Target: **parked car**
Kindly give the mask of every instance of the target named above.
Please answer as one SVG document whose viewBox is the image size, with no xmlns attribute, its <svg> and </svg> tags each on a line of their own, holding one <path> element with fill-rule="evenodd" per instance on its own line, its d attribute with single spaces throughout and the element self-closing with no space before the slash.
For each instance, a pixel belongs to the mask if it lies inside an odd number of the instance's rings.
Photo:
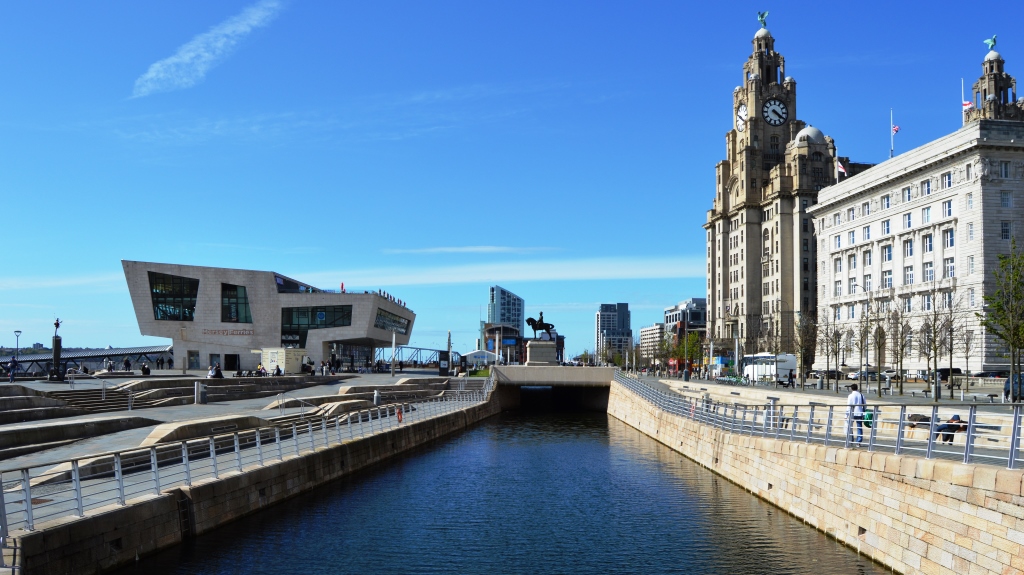
<svg viewBox="0 0 1024 575">
<path fill-rule="evenodd" d="M 936 370 L 940 378 L 940 381 L 945 382 L 949 380 L 950 374 L 955 375 L 962 375 L 962 370 L 959 368 L 952 368 L 952 372 L 950 368 L 940 368 Z"/>
<path fill-rule="evenodd" d="M 1024 393 L 1022 393 L 1022 389 L 1024 381 L 1024 375 L 1018 373 L 1014 378 L 1013 392 L 1011 396 L 1011 378 L 1007 377 L 1004 384 L 1004 388 L 1003 392 L 1004 398 L 1014 402 L 1024 400 Z"/>
<path fill-rule="evenodd" d="M 807 373 L 807 378 L 810 382 L 818 379 L 819 375 L 823 378 L 833 380 L 842 378 L 843 374 L 835 370 L 812 370 Z"/>
<path fill-rule="evenodd" d="M 1008 378 L 1010 374 L 1004 371 L 985 371 L 972 374 L 972 377 L 985 378 Z"/>
<path fill-rule="evenodd" d="M 882 375 L 883 379 L 888 378 L 894 382 L 900 380 L 900 374 L 894 369 L 888 369 L 882 371 Z"/>
</svg>

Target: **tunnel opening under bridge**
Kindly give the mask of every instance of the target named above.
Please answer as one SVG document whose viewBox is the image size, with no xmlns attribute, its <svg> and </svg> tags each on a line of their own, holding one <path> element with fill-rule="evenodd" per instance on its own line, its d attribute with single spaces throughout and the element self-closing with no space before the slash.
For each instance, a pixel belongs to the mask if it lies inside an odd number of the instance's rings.
<svg viewBox="0 0 1024 575">
<path fill-rule="evenodd" d="M 524 412 L 607 412 L 610 388 L 593 386 L 509 386 L 499 385 L 497 391 L 502 410 L 516 410 Z"/>
</svg>

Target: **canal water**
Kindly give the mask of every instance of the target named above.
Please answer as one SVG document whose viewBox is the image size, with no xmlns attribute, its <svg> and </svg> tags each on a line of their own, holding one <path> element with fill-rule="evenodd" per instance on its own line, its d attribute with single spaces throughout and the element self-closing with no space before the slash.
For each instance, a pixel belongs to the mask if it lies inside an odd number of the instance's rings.
<svg viewBox="0 0 1024 575">
<path fill-rule="evenodd" d="M 441 440 L 233 524 L 181 546 L 143 559 L 118 575 L 231 574 L 443 573 L 448 574 L 682 573 L 687 574 L 874 574 L 888 571 L 604 413 L 506 412 L 462 433 Z"/>
</svg>

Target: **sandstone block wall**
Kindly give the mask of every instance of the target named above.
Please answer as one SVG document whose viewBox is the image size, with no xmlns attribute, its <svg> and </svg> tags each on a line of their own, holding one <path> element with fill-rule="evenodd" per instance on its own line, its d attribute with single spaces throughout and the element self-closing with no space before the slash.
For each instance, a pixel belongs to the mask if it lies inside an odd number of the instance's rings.
<svg viewBox="0 0 1024 575">
<path fill-rule="evenodd" d="M 730 434 L 663 412 L 615 382 L 610 389 L 609 414 L 883 564 L 901 573 L 953 574 L 1024 573 L 1024 497 L 1021 490 L 1024 471 L 985 465 L 967 465 L 950 461 L 926 459 Z"/>
</svg>

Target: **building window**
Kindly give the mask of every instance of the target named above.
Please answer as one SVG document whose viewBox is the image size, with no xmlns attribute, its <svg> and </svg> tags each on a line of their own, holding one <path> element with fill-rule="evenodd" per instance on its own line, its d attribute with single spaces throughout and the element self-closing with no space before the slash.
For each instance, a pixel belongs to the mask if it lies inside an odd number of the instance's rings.
<svg viewBox="0 0 1024 575">
<path fill-rule="evenodd" d="M 802 231 L 804 232 L 808 232 L 808 218 L 803 218 L 802 221 Z"/>
<path fill-rule="evenodd" d="M 891 197 L 887 194 L 880 197 L 881 209 L 888 209 L 891 204 Z"/>
<path fill-rule="evenodd" d="M 926 208 L 922 208 L 922 223 L 925 224 L 930 223 L 930 207 L 924 207 Z"/>
<path fill-rule="evenodd" d="M 968 192 L 967 197 L 967 206 L 968 210 L 972 210 L 973 208 L 973 194 Z"/>
<path fill-rule="evenodd" d="M 388 331 L 392 331 L 400 335 L 406 335 L 408 330 L 409 320 L 386 310 L 378 309 L 376 318 L 374 323 L 374 327 L 380 329 Z"/>
<path fill-rule="evenodd" d="M 892 260 L 892 245 L 881 246 L 882 262 L 888 262 Z"/>
<path fill-rule="evenodd" d="M 838 212 L 833 215 L 833 225 L 839 225 L 841 217 L 839 213 Z"/>
<path fill-rule="evenodd" d="M 848 309 L 848 315 L 849 319 L 855 319 L 856 317 L 856 308 L 854 304 L 847 305 Z"/>
<path fill-rule="evenodd" d="M 849 269 L 852 270 L 856 269 L 857 265 L 857 261 L 856 256 L 857 255 L 851 254 L 848 258 Z"/>
<path fill-rule="evenodd" d="M 968 291 L 968 303 L 969 307 L 975 307 L 975 292 L 974 288 L 970 288 Z"/>
<path fill-rule="evenodd" d="M 934 281 L 934 270 L 932 262 L 925 262 L 923 265 L 923 282 L 930 282 Z"/>
<path fill-rule="evenodd" d="M 912 227 L 912 216 L 910 213 L 906 213 L 903 217 L 903 222 L 905 230 L 906 229 L 908 229 Z"/>
<path fill-rule="evenodd" d="M 249 303 L 247 297 L 247 292 L 245 287 L 222 283 L 222 322 L 231 323 L 253 323 L 251 315 Z"/>
<path fill-rule="evenodd" d="M 872 275 L 865 275 L 863 278 L 863 291 L 871 291 L 872 287 Z"/>
<path fill-rule="evenodd" d="M 969 182 L 972 178 L 972 164 L 969 163 L 965 165 L 965 172 L 966 178 Z"/>
<path fill-rule="evenodd" d="M 1000 232 L 1000 238 L 1004 240 L 1009 240 L 1011 236 L 1011 221 L 1001 221 Z"/>
<path fill-rule="evenodd" d="M 770 282 L 764 282 L 763 285 L 763 295 L 765 296 L 769 295 L 769 288 Z"/>
<path fill-rule="evenodd" d="M 802 280 L 802 290 L 804 291 L 808 291 L 809 289 L 809 280 L 807 277 L 803 277 Z"/>
<path fill-rule="evenodd" d="M 802 242 L 802 248 L 803 252 L 809 252 L 809 240 L 807 239 L 803 239 Z"/>
<path fill-rule="evenodd" d="M 842 281 L 838 280 L 834 282 L 834 295 L 837 296 L 841 296 L 842 294 Z"/>
<path fill-rule="evenodd" d="M 802 211 L 806 211 L 808 207 L 808 200 L 802 200 L 801 203 L 801 207 Z"/>
<path fill-rule="evenodd" d="M 913 240 L 907 240 L 903 242 L 903 256 L 906 258 L 913 256 Z"/>
<path fill-rule="evenodd" d="M 852 245 L 856 243 L 855 236 L 855 231 L 851 230 L 848 234 L 848 242 L 851 246 Z"/>
<path fill-rule="evenodd" d="M 912 300 L 909 296 L 908 298 L 903 298 L 902 302 L 903 312 L 909 313 L 913 311 Z M 908 344 L 908 350 L 910 347 L 909 342 Z M 908 341 L 910 339 L 908 336 Z"/>
<path fill-rule="evenodd" d="M 974 256 L 972 255 L 973 256 L 968 256 L 968 274 L 973 274 L 974 272 Z"/>
<path fill-rule="evenodd" d="M 940 185 L 941 189 L 946 189 L 952 187 L 952 176 L 951 172 L 946 172 L 940 175 Z"/>
<path fill-rule="evenodd" d="M 194 321 L 195 312 L 199 283 L 198 279 L 178 276 L 149 271 L 148 276 L 154 312 L 154 319 L 162 321 Z"/>
<path fill-rule="evenodd" d="M 953 229 L 947 229 L 942 232 L 943 238 L 943 244 L 945 248 L 950 248 L 954 247 L 955 243 L 955 235 Z"/>
<path fill-rule="evenodd" d="M 837 273 L 841 273 L 842 271 L 842 262 L 841 258 L 838 258 L 834 259 L 834 272 Z"/>
<path fill-rule="evenodd" d="M 855 212 L 855 208 L 850 207 L 847 211 L 847 221 L 851 221 L 855 220 L 856 215 Z"/>
<path fill-rule="evenodd" d="M 954 258 L 950 257 L 951 258 L 945 258 L 943 261 L 945 272 L 945 278 L 951 278 L 955 277 L 955 267 Z"/>
<path fill-rule="evenodd" d="M 341 306 L 321 306 L 282 308 L 281 332 L 282 346 L 290 348 L 305 348 L 307 332 L 312 329 L 320 329 L 347 326 L 351 325 L 352 305 L 343 305 Z"/>
<path fill-rule="evenodd" d="M 929 253 L 933 251 L 933 237 L 931 234 L 927 234 L 922 237 L 923 247 L 923 253 Z"/>
<path fill-rule="evenodd" d="M 856 286 L 857 286 L 855 278 L 849 278 L 848 280 L 847 293 L 851 295 L 855 293 Z"/>
<path fill-rule="evenodd" d="M 805 257 L 806 258 L 802 258 L 802 271 L 807 272 L 809 271 L 809 259 Z"/>
<path fill-rule="evenodd" d="M 910 187 L 906 187 L 901 190 L 902 195 L 903 202 L 907 202 L 911 201 L 911 188 Z"/>
<path fill-rule="evenodd" d="M 886 270 L 882 272 L 882 281 L 881 288 L 892 288 L 892 270 Z"/>
<path fill-rule="evenodd" d="M 925 180 L 921 182 L 921 189 L 922 195 L 930 195 L 931 189 L 930 180 Z"/>
<path fill-rule="evenodd" d="M 924 311 L 932 311 L 932 294 L 927 293 L 922 295 L 922 306 Z"/>
<path fill-rule="evenodd" d="M 872 265 L 872 253 L 869 249 L 863 252 L 863 265 L 866 267 Z"/>
<path fill-rule="evenodd" d="M 1012 193 L 1008 191 L 1000 191 L 1000 204 L 1002 208 L 1009 208 L 1013 207 Z"/>
<path fill-rule="evenodd" d="M 942 217 L 952 217 L 952 200 L 947 200 L 942 203 Z"/>
<path fill-rule="evenodd" d="M 835 310 L 835 315 L 834 319 L 836 320 L 840 320 L 841 318 L 841 307 L 836 305 Z"/>
<path fill-rule="evenodd" d="M 841 236 L 837 234 L 837 235 L 834 236 L 834 247 L 838 249 L 839 248 L 841 247 Z"/>
<path fill-rule="evenodd" d="M 1010 178 L 1010 161 L 1001 161 L 999 168 L 1000 178 Z"/>
<path fill-rule="evenodd" d="M 890 230 L 890 220 L 883 220 L 881 223 L 881 232 L 883 236 L 888 234 L 891 233 Z"/>
<path fill-rule="evenodd" d="M 867 216 L 870 215 L 870 203 L 868 202 L 864 202 L 861 207 L 861 211 L 863 216 Z"/>
<path fill-rule="evenodd" d="M 913 266 L 906 266 L 904 268 L 904 272 L 903 285 L 912 285 L 914 282 L 914 270 Z"/>
<path fill-rule="evenodd" d="M 870 226 L 864 226 L 862 229 L 862 239 L 866 241 L 866 240 L 870 240 Z"/>
<path fill-rule="evenodd" d="M 974 228 L 973 223 L 968 223 L 968 242 L 973 241 L 974 237 Z"/>
</svg>

